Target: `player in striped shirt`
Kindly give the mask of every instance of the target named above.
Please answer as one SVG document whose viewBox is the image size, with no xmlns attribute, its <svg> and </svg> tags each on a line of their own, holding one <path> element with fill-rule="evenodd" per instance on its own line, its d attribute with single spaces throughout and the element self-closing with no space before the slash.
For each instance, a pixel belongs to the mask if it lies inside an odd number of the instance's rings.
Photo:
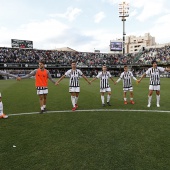
<svg viewBox="0 0 170 170">
<path fill-rule="evenodd" d="M 0 118 L 4 119 L 8 118 L 8 116 L 4 114 L 3 109 L 3 105 L 1 93 L 0 94 Z M 12 77 L 17 78 L 15 79 L 20 80 L 20 78 L 15 75 L 7 73 L 3 71 L 0 71 L 0 75 Z"/>
<path fill-rule="evenodd" d="M 81 76 L 90 84 L 91 84 L 89 80 L 87 78 L 82 72 L 82 71 L 76 68 L 76 63 L 74 60 L 71 65 L 72 68 L 66 72 L 65 73 L 56 83 L 56 85 L 59 85 L 60 81 L 67 76 L 68 77 L 70 78 L 69 83 L 69 91 L 71 95 L 71 99 L 72 103 L 73 106 L 72 111 L 75 111 L 78 107 L 78 99 L 80 91 L 80 88 L 79 79 Z"/>
<path fill-rule="evenodd" d="M 114 83 L 114 81 L 109 71 L 107 71 L 107 68 L 104 64 L 102 67 L 102 72 L 99 72 L 97 76 L 90 81 L 92 82 L 96 80 L 96 79 L 100 78 L 100 88 L 101 98 L 103 108 L 105 105 L 105 101 L 104 96 L 105 92 L 107 92 L 107 103 L 110 107 L 111 106 L 110 102 L 111 94 L 111 89 L 108 81 L 109 77 Z"/>
<path fill-rule="evenodd" d="M 153 91 L 156 91 L 156 96 L 157 104 L 156 102 L 157 107 L 160 107 L 160 73 L 166 71 L 170 71 L 170 68 L 166 68 L 160 67 L 157 66 L 157 62 L 155 61 L 156 60 L 152 61 L 152 67 L 147 70 L 141 77 L 138 81 L 140 83 L 143 78 L 147 75 L 150 77 L 149 93 L 148 96 L 148 103 L 147 107 L 150 107 L 151 105 L 151 103 Z"/>
<path fill-rule="evenodd" d="M 134 100 L 133 99 L 133 95 L 134 97 L 133 92 L 133 88 L 131 78 L 132 78 L 136 81 L 138 80 L 136 79 L 131 71 L 128 71 L 128 68 L 125 64 L 124 68 L 124 72 L 121 73 L 120 77 L 116 82 L 115 84 L 117 84 L 122 78 L 123 82 L 123 91 L 124 91 L 123 95 L 124 99 L 124 103 L 125 105 L 128 104 L 126 95 L 128 90 L 129 92 L 130 90 L 130 102 L 131 104 L 135 104 Z"/>
</svg>

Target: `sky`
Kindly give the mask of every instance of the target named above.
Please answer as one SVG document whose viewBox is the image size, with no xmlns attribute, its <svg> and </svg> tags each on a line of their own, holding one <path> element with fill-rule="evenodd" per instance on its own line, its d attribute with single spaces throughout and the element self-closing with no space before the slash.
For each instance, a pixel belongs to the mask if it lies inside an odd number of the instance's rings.
<svg viewBox="0 0 170 170">
<path fill-rule="evenodd" d="M 123 24 L 119 15 L 118 9 L 120 3 L 125 2 L 129 4 L 129 16 L 125 23 L 125 31 L 127 36 L 133 35 L 138 36 L 142 36 L 146 33 L 149 33 L 155 37 L 157 43 L 161 44 L 170 42 L 170 0 L 127 0 L 123 1 L 119 0 L 0 0 L 1 9 L 0 10 L 0 47 L 11 47 L 11 39 L 32 40 L 35 49 L 52 49 L 65 47 L 69 47 L 75 50 L 85 52 L 94 52 L 94 49 L 103 52 L 108 52 L 110 40 L 114 40 L 122 38 L 123 30 Z"/>
</svg>

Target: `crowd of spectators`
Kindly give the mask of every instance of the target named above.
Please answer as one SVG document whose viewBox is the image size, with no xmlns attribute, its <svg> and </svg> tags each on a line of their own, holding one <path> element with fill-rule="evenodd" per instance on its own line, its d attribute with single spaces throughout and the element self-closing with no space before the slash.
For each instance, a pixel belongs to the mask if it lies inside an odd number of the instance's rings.
<svg viewBox="0 0 170 170">
<path fill-rule="evenodd" d="M 137 62 L 138 64 L 149 65 L 151 64 L 152 60 L 156 60 L 158 63 L 159 64 L 170 64 L 170 45 L 167 46 L 159 48 L 150 48 L 145 50 L 143 54 L 139 59 Z"/>
<path fill-rule="evenodd" d="M 99 66 L 104 64 L 109 65 L 123 65 L 128 64 L 126 65 L 134 64 L 134 60 L 136 56 L 135 54 L 127 54 L 124 56 L 120 53 L 103 53 L 81 52 L 74 52 L 76 51 L 70 52 L 66 51 L 46 50 L 28 49 L 14 48 L 10 48 L 0 47 L 0 63 L 37 63 L 40 59 L 44 59 L 47 64 L 55 64 L 63 66 L 67 66 L 70 65 L 71 61 L 77 61 L 77 65 L 80 66 Z M 151 64 L 152 60 L 157 60 L 157 62 L 161 64 L 165 64 L 170 63 L 170 45 L 160 48 L 155 48 L 145 49 L 145 50 L 141 56 L 135 63 L 138 64 L 142 64 L 146 65 Z"/>
<path fill-rule="evenodd" d="M 65 73 L 65 72 L 71 64 L 72 61 L 76 61 L 78 66 L 80 67 L 84 74 L 90 77 L 96 76 L 101 69 L 101 65 L 105 64 L 108 66 L 118 66 L 122 65 L 120 68 L 123 68 L 123 65 L 132 65 L 134 64 L 141 65 L 151 65 L 152 60 L 156 60 L 160 64 L 170 64 L 170 45 L 160 48 L 154 48 L 146 49 L 138 60 L 136 62 L 136 56 L 139 54 L 127 54 L 124 56 L 119 53 L 102 53 L 82 52 L 78 52 L 74 51 L 70 52 L 66 51 L 48 50 L 26 49 L 16 48 L 12 48 L 0 47 L 0 63 L 34 63 L 38 63 L 40 59 L 44 59 L 46 64 L 54 64 L 60 67 L 52 68 L 50 69 L 50 73 L 55 77 L 59 77 Z M 111 74 L 116 77 L 119 76 L 122 70 L 118 67 L 114 67 L 118 69 L 110 69 Z M 12 70 L 18 74 L 27 74 L 32 70 Z M 137 70 L 134 70 L 134 74 L 138 75 L 142 74 L 146 70 L 142 67 Z"/>
<path fill-rule="evenodd" d="M 99 66 L 104 64 L 109 65 L 119 65 L 132 64 L 135 56 L 133 54 L 129 54 L 125 56 L 119 53 L 117 54 L 99 53 L 77 52 L 55 51 L 57 50 L 46 50 L 26 49 L 5 48 L 0 47 L 0 62 L 3 63 L 37 63 L 40 59 L 44 59 L 47 64 L 54 64 L 66 66 L 64 65 L 70 65 L 71 61 L 77 61 L 78 66 Z"/>
</svg>

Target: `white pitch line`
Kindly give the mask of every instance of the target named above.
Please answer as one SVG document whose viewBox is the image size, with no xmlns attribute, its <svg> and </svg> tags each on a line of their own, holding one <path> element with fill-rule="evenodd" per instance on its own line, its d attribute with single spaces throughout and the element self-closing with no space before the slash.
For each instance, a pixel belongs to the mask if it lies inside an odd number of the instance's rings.
<svg viewBox="0 0 170 170">
<path fill-rule="evenodd" d="M 170 113 L 170 111 L 158 110 L 129 110 L 123 109 L 125 110 L 121 109 L 94 109 L 90 110 L 76 110 L 75 112 L 105 112 L 103 111 L 108 112 L 115 112 L 113 111 L 120 112 L 150 112 L 165 113 Z M 7 116 L 15 116 L 28 115 L 37 114 L 41 114 L 38 112 L 31 112 L 29 113 L 24 113 L 10 114 Z M 72 112 L 74 111 L 68 110 L 63 110 L 59 111 L 49 111 L 45 113 L 42 114 L 55 113 L 61 113 L 68 112 Z"/>
</svg>

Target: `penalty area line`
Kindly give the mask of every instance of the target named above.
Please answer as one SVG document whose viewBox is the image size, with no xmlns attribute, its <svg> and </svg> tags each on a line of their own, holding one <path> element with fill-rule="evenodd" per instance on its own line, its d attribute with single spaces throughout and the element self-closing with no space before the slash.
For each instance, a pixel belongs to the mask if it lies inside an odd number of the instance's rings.
<svg viewBox="0 0 170 170">
<path fill-rule="evenodd" d="M 152 112 L 161 113 L 170 113 L 170 111 L 158 110 L 134 110 L 118 109 L 92 109 L 88 110 L 75 110 L 77 111 L 68 110 L 48 111 L 42 114 L 56 113 L 60 113 L 73 112 L 71 113 L 75 112 L 73 113 L 78 112 L 115 112 L 113 111 L 120 112 L 149 112 L 154 113 Z M 19 116 L 26 115 L 41 114 L 38 112 L 32 112 L 28 113 L 22 113 L 10 114 L 7 116 Z"/>
</svg>

